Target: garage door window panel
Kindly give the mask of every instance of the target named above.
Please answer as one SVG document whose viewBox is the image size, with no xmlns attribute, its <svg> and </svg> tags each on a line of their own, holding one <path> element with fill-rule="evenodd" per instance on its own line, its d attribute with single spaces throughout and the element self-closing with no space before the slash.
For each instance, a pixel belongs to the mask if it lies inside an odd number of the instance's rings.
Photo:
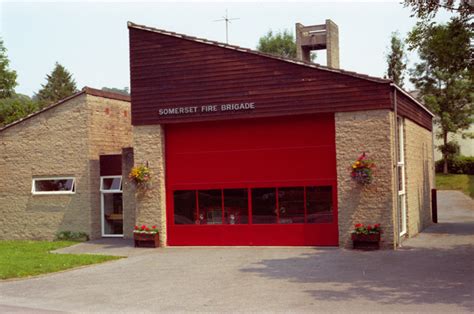
<svg viewBox="0 0 474 314">
<path fill-rule="evenodd" d="M 279 212 L 278 212 L 280 224 L 303 223 L 305 222 L 305 198 L 304 187 L 285 187 L 278 189 L 278 204 Z"/>
<path fill-rule="evenodd" d="M 306 188 L 306 202 L 307 212 L 306 223 L 329 223 L 333 221 L 333 207 L 332 186 L 311 186 Z"/>
<path fill-rule="evenodd" d="M 223 190 L 217 189 L 213 190 L 202 190 L 198 191 L 199 218 L 200 224 L 223 224 L 222 191 Z"/>
<path fill-rule="evenodd" d="M 177 225 L 195 224 L 198 220 L 197 221 L 198 216 L 196 202 L 196 190 L 184 190 L 182 191 L 174 191 L 174 223 Z"/>
<path fill-rule="evenodd" d="M 252 224 L 276 224 L 278 221 L 276 206 L 276 188 L 259 188 L 255 189 L 252 189 Z"/>
<path fill-rule="evenodd" d="M 248 224 L 249 222 L 248 216 L 249 212 L 248 201 L 248 189 L 223 189 L 224 197 L 224 222 L 227 224 Z"/>
</svg>

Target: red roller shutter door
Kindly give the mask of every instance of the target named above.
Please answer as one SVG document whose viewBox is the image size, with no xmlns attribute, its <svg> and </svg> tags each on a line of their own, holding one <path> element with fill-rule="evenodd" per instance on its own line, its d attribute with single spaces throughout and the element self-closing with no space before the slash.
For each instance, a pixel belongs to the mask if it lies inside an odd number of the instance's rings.
<svg viewBox="0 0 474 314">
<path fill-rule="evenodd" d="M 167 231 L 169 245 L 320 245 L 334 246 L 338 245 L 336 164 L 335 151 L 335 127 L 333 114 L 306 115 L 272 118 L 218 121 L 199 123 L 170 124 L 165 126 L 166 156 Z"/>
</svg>

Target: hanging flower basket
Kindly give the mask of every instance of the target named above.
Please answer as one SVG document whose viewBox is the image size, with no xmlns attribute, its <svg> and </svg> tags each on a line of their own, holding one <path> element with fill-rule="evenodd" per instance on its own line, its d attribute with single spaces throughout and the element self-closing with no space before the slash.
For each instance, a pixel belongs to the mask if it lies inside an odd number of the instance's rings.
<svg viewBox="0 0 474 314">
<path fill-rule="evenodd" d="M 142 165 L 134 167 L 133 167 L 129 174 L 129 178 L 138 188 L 142 188 L 147 189 L 151 188 L 152 174 L 152 173 L 148 167 L 149 166 Z"/>
<path fill-rule="evenodd" d="M 365 185 L 372 183 L 373 179 L 373 169 L 375 168 L 375 164 L 372 160 L 368 159 L 365 152 L 351 165 L 351 178 L 360 184 Z"/>
</svg>

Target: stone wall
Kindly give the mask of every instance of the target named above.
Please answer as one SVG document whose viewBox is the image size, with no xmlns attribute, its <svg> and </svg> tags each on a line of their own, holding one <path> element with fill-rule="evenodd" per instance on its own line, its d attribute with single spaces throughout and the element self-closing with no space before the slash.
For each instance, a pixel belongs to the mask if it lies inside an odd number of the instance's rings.
<svg viewBox="0 0 474 314">
<path fill-rule="evenodd" d="M 151 189 L 145 190 L 136 190 L 136 222 L 139 226 L 143 224 L 150 225 L 157 225 L 160 231 L 160 245 L 166 246 L 166 204 L 165 181 L 165 174 L 164 129 L 159 125 L 149 125 L 145 126 L 133 126 L 133 141 L 135 166 L 142 165 L 148 165 L 153 174 L 152 185 Z"/>
<path fill-rule="evenodd" d="M 371 111 L 335 113 L 336 137 L 336 153 L 337 165 L 339 240 L 340 247 L 351 247 L 350 233 L 353 229 L 353 225 L 357 223 L 370 224 L 380 223 L 384 231 L 382 235 L 382 245 L 386 248 L 394 248 L 396 240 L 395 233 L 393 226 L 395 219 L 394 207 L 395 202 L 393 161 L 394 157 L 394 129 L 393 112 L 386 110 L 375 110 Z M 376 164 L 373 183 L 367 186 L 362 186 L 351 179 L 350 174 L 350 166 L 360 155 L 364 151 Z"/>
<path fill-rule="evenodd" d="M 131 145 L 130 116 L 130 103 L 82 94 L 63 103 L 38 114 L 0 132 L 0 239 L 53 239 L 56 232 L 65 230 L 86 232 L 93 238 L 100 237 L 99 154 L 121 153 L 121 147 Z M 32 195 L 32 177 L 57 177 L 59 176 L 72 176 L 76 178 L 76 193 L 71 195 Z"/>
<path fill-rule="evenodd" d="M 122 175 L 124 179 L 122 184 L 123 190 L 123 218 L 124 238 L 133 238 L 133 229 L 136 223 L 136 204 L 135 197 L 136 189 L 134 184 L 129 180 L 127 178 L 134 165 L 134 152 L 132 147 L 122 148 Z"/>
<path fill-rule="evenodd" d="M 91 213 L 90 221 L 91 227 L 91 238 L 97 238 L 101 237 L 100 178 L 99 155 L 122 154 L 122 147 L 130 147 L 132 143 L 132 129 L 130 115 L 130 102 L 89 95 L 87 95 L 88 113 L 89 118 L 88 137 L 88 142 L 89 154 L 88 158 L 89 168 L 89 178 Z"/>
<path fill-rule="evenodd" d="M 0 239 L 53 239 L 57 231 L 61 230 L 82 231 L 90 234 L 90 189 L 87 140 L 88 136 L 87 124 L 89 118 L 87 114 L 86 95 L 83 94 L 0 132 Z M 76 193 L 72 195 L 32 195 L 32 177 L 74 176 L 76 180 Z"/>
<path fill-rule="evenodd" d="M 407 119 L 404 119 L 405 153 L 405 157 L 407 212 L 407 226 L 408 236 L 411 237 L 415 235 L 432 223 L 431 212 L 431 189 L 433 188 L 434 176 L 433 151 L 432 133 L 424 128 Z"/>
</svg>

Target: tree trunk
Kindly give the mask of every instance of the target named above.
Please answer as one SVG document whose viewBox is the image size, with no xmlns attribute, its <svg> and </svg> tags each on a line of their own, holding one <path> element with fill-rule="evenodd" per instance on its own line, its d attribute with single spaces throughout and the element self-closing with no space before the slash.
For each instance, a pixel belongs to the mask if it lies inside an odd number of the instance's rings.
<svg viewBox="0 0 474 314">
<path fill-rule="evenodd" d="M 448 134 L 447 132 L 443 132 L 443 142 L 445 149 L 443 153 L 443 161 L 444 159 L 443 168 L 443 174 L 448 174 L 448 155 L 446 151 L 446 147 L 448 140 L 447 136 Z"/>
</svg>

